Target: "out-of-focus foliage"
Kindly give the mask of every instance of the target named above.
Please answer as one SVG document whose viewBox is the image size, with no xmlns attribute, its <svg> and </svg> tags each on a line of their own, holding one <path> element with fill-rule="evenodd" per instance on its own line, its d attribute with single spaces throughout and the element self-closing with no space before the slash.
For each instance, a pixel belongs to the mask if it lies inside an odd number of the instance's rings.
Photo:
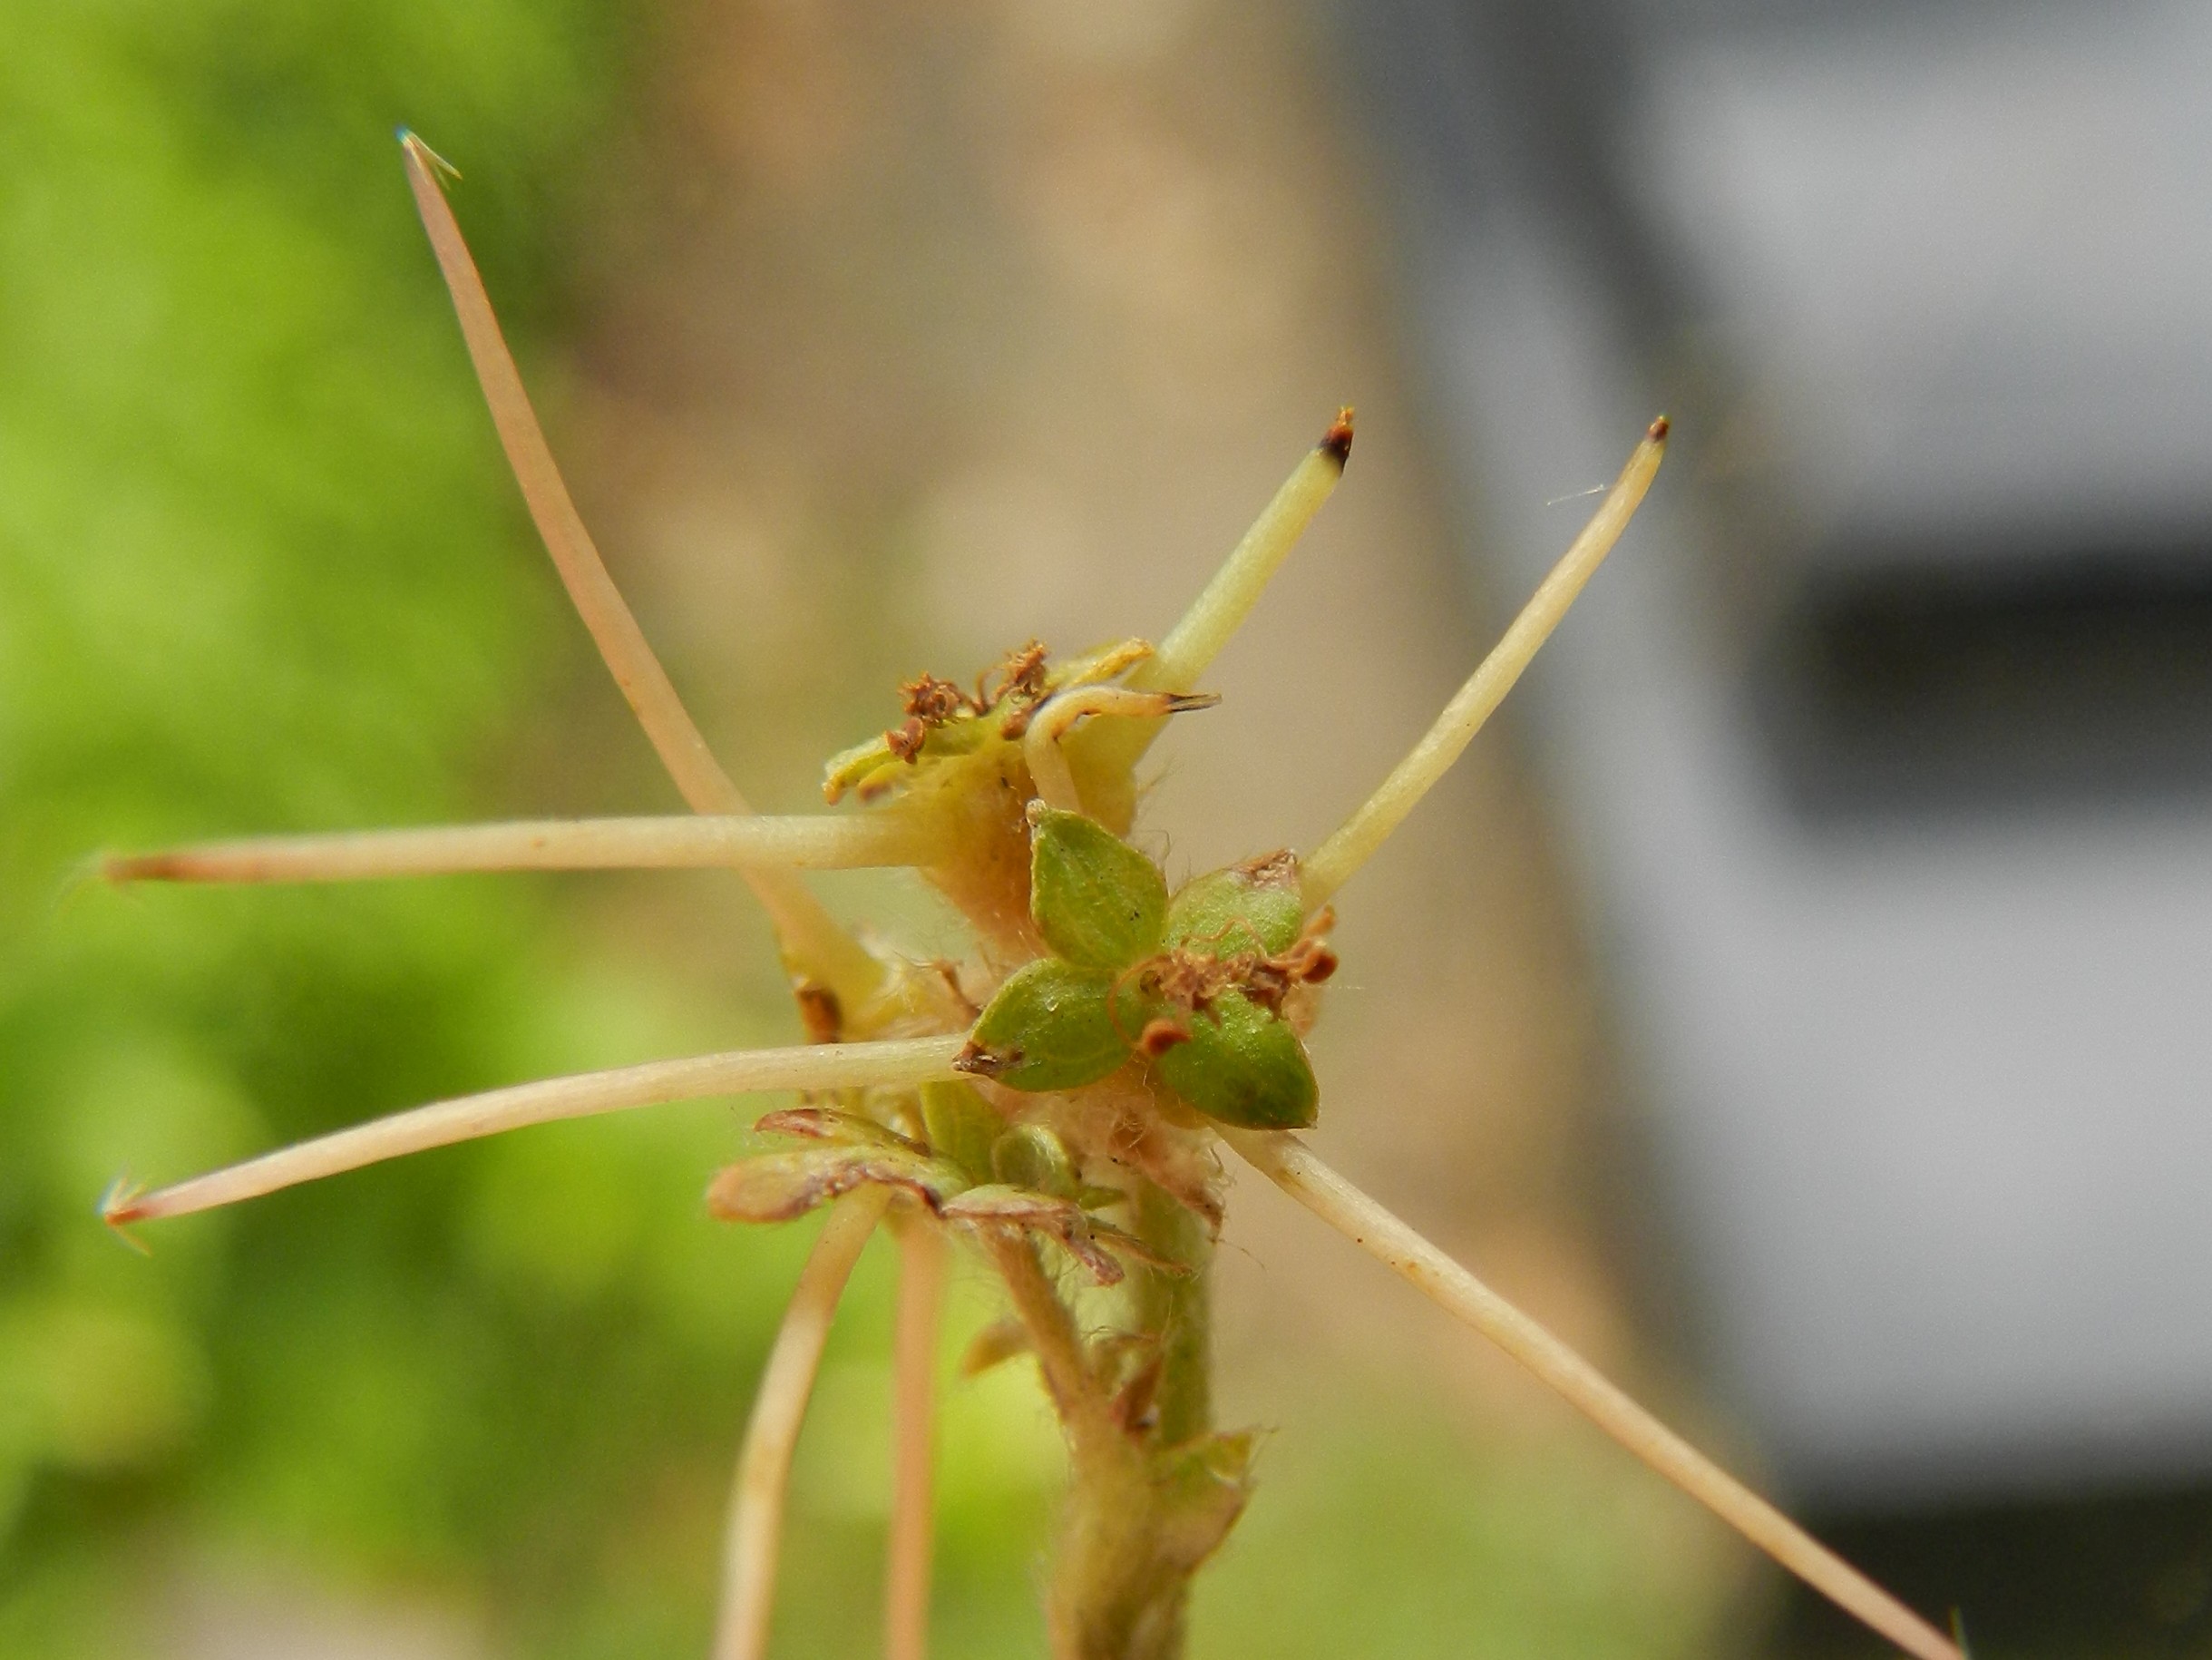
<svg viewBox="0 0 2212 1660">
<path fill-rule="evenodd" d="M 119 1171 L 160 1179 L 416 1099 L 697 1042 L 677 1003 L 572 960 L 541 884 L 483 882 L 293 892 L 107 893 L 67 885 L 88 849 L 211 834 L 429 820 L 516 808 L 470 775 L 577 647 L 504 474 L 402 181 L 391 130 L 404 119 L 472 163 L 468 212 L 489 272 L 524 341 L 559 309 L 542 273 L 562 203 L 500 182 L 578 177 L 638 42 L 610 0 L 486 0 L 405 8 L 352 0 L 210 0 L 11 7 L 0 82 L 0 1654 L 156 1653 L 164 1601 L 236 1569 L 344 1590 L 395 1582 L 469 1606 L 540 1653 L 590 1652 L 573 1634 L 646 1608 L 695 1650 L 705 1624 L 718 1494 L 744 1390 L 801 1239 L 739 1238 L 705 1223 L 697 1194 L 729 1138 L 726 1108 L 459 1151 L 160 1232 L 144 1261 L 103 1235 L 92 1207 Z"/>
</svg>

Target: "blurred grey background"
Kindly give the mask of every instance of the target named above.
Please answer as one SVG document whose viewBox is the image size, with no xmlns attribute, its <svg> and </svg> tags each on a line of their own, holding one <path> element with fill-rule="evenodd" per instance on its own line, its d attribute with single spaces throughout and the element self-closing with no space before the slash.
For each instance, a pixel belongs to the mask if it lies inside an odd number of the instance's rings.
<svg viewBox="0 0 2212 1660">
<path fill-rule="evenodd" d="M 1896 1571 L 1925 1602 L 1985 1607 L 1984 1636 L 2080 1638 L 2197 1654 L 2211 1643 L 2212 1297 L 2212 10 L 2199 5 L 1390 4 L 1337 14 L 1399 169 L 1394 188 L 1420 363 L 1485 581 L 1525 587 L 1556 540 L 1552 498 L 1608 475 L 1636 421 L 1669 405 L 1679 435 L 1656 512 L 1550 649 L 1521 703 L 1586 890 L 1659 1235 L 1681 1252 L 1658 1274 L 1715 1386 L 1747 1414 L 1787 1491 Z M 1978 1536 L 1985 1563 L 1946 1558 Z"/>
</svg>

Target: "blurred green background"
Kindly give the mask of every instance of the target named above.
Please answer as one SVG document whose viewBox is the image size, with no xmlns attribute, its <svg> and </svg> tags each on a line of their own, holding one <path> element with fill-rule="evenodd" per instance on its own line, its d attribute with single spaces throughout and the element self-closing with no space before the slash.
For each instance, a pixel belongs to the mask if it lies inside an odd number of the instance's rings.
<svg viewBox="0 0 2212 1660">
<path fill-rule="evenodd" d="M 744 54 L 708 7 L 656 12 L 600 0 L 483 0 L 412 9 L 359 0 L 95 1 L 10 7 L 0 84 L 0 1655 L 696 1656 L 705 1652 L 723 1496 L 748 1391 L 810 1229 L 743 1235 L 706 1221 L 698 1195 L 756 1108 L 715 1102 L 521 1133 L 147 1231 L 150 1257 L 122 1249 L 93 1213 L 119 1173 L 161 1180 L 397 1106 L 534 1076 L 788 1033 L 757 925 L 718 886 L 707 923 L 634 884 L 519 879 L 305 890 L 112 893 L 72 880 L 92 849 L 225 834 L 672 805 L 619 719 L 512 492 L 402 182 L 391 131 L 404 121 L 463 166 L 462 217 L 561 446 L 630 429 L 574 386 L 606 361 L 654 241 L 590 245 L 609 200 L 681 226 L 661 113 L 674 63 L 703 37 Z M 1408 1348 L 1279 1367 L 1262 1323 L 1243 1393 L 1274 1423 L 1258 1504 L 1200 1600 L 1201 1655 L 1667 1655 L 1701 1649 L 1727 1584 L 1710 1531 L 1604 1450 L 1541 1413 L 1486 1427 Z M 778 1640 L 784 1654 L 864 1654 L 872 1643 L 883 1490 L 887 1264 L 872 1254 L 847 1304 L 802 1456 Z M 945 1655 L 1040 1655 L 1033 1592 L 1058 1452 L 1033 1380 L 1018 1365 L 951 1391 L 944 1432 L 939 1634 Z M 940 449 L 905 444 L 879 505 L 823 507 L 790 532 L 847 550 L 808 573 L 828 592 L 913 601 Z M 814 697 L 794 748 L 881 725 L 872 692 L 943 631 L 846 614 L 866 684 Z M 891 7 L 838 7 L 820 49 L 882 63 Z M 1322 399 L 1301 387 L 1286 423 L 1246 422 L 1258 454 L 1291 456 Z M 1262 464 L 1186 539 L 1218 542 L 1271 483 Z M 800 676 L 851 668 L 820 661 L 803 610 L 784 643 Z M 992 1311 L 972 1282 L 960 1287 L 948 1351 Z M 749 327 L 777 335 L 777 287 L 748 288 Z M 940 47 L 954 61 L 989 46 L 972 15 Z M 775 806 L 805 800 L 804 770 L 764 792 Z M 940 249 L 967 233 L 957 212 L 923 227 Z M 927 381 L 928 349 L 882 374 Z M 710 731 L 731 719 L 705 669 Z M 807 432 L 854 429 L 833 404 Z M 804 143 L 775 183 L 807 175 Z"/>
</svg>

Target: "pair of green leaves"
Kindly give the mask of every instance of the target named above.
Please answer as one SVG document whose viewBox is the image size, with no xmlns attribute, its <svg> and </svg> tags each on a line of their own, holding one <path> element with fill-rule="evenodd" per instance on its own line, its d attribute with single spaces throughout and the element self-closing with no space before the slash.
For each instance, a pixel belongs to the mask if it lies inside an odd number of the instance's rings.
<svg viewBox="0 0 2212 1660">
<path fill-rule="evenodd" d="M 1187 1013 L 1155 989 L 1146 968 L 1178 952 L 1208 956 L 1282 952 L 1295 942 L 1303 918 L 1293 864 L 1286 858 L 1217 871 L 1194 879 L 1170 900 L 1162 874 L 1150 860 L 1090 818 L 1039 805 L 1032 807 L 1032 915 L 1054 955 L 1030 962 L 1008 979 L 977 1022 L 967 1064 L 1012 1089 L 1031 1091 L 1066 1090 L 1101 1079 L 1128 1060 L 1148 1023 L 1168 1019 L 1188 1035 L 1153 1058 L 1159 1077 L 1193 1107 L 1216 1120 L 1248 1128 L 1300 1128 L 1314 1121 L 1319 1091 L 1301 1043 L 1290 1025 L 1233 988 L 1218 992 L 1202 1011 Z"/>
</svg>

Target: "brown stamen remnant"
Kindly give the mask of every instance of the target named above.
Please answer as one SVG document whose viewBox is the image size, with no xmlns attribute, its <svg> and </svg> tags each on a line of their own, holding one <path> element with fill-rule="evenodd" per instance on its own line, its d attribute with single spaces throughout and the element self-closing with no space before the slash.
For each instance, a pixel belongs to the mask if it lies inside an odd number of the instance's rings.
<svg viewBox="0 0 2212 1660">
<path fill-rule="evenodd" d="M 983 706 L 973 702 L 955 683 L 924 672 L 901 688 L 904 723 L 885 732 L 885 742 L 895 756 L 911 765 L 916 762 L 930 732 L 962 715 L 983 712 Z"/>
<path fill-rule="evenodd" d="M 990 675 L 979 679 L 977 698 L 979 712 L 1002 702 L 1012 701 L 1031 705 L 1042 699 L 1046 693 L 1048 649 L 1041 641 L 1031 640 L 1003 660 L 993 672 L 999 680 L 996 691 L 987 696 L 984 689 Z"/>
<path fill-rule="evenodd" d="M 970 1040 L 954 1058 L 951 1064 L 959 1071 L 971 1076 L 989 1079 L 997 1077 L 1018 1064 L 1025 1057 L 1018 1048 L 998 1052 L 982 1050 Z"/>
<path fill-rule="evenodd" d="M 1340 959 L 1324 939 L 1334 913 L 1324 907 L 1289 950 L 1275 954 L 1254 950 L 1216 954 L 1188 945 L 1179 947 L 1135 966 L 1127 976 L 1142 991 L 1162 999 L 1194 1015 L 1211 1015 L 1211 1005 L 1227 991 L 1235 990 L 1279 1018 L 1288 999 L 1297 987 L 1325 982 L 1337 970 Z M 1154 1019 L 1135 1040 L 1138 1049 L 1154 1058 L 1190 1037 L 1186 1027 L 1172 1019 Z"/>
<path fill-rule="evenodd" d="M 1147 1022 L 1138 1038 L 1136 1048 L 1146 1058 L 1155 1059 L 1178 1045 L 1191 1040 L 1192 1035 L 1186 1024 L 1165 1018 L 1157 1018 Z"/>
<path fill-rule="evenodd" d="M 902 707 L 906 714 L 936 725 L 947 720 L 970 708 L 969 700 L 956 683 L 925 673 L 901 686 Z"/>
<path fill-rule="evenodd" d="M 918 717 L 910 716 L 900 727 L 885 730 L 884 741 L 892 754 L 910 765 L 917 763 L 931 724 Z"/>
<path fill-rule="evenodd" d="M 1018 739 L 1026 728 L 1029 714 L 1047 696 L 1048 648 L 1033 639 L 978 678 L 974 693 L 964 692 L 957 684 L 925 672 L 901 687 L 904 722 L 884 733 L 884 742 L 894 756 L 911 765 L 916 764 L 931 731 L 964 716 L 981 717 L 1000 707 L 1012 706 L 1003 736 Z"/>
<path fill-rule="evenodd" d="M 794 989 L 794 995 L 808 1043 L 827 1044 L 840 1042 L 843 1023 L 842 1005 L 834 991 L 812 980 L 800 981 Z"/>
<path fill-rule="evenodd" d="M 1354 438 L 1354 409 L 1348 405 L 1340 408 L 1336 420 L 1324 434 L 1317 448 L 1334 461 L 1340 470 L 1348 462 Z"/>
</svg>

